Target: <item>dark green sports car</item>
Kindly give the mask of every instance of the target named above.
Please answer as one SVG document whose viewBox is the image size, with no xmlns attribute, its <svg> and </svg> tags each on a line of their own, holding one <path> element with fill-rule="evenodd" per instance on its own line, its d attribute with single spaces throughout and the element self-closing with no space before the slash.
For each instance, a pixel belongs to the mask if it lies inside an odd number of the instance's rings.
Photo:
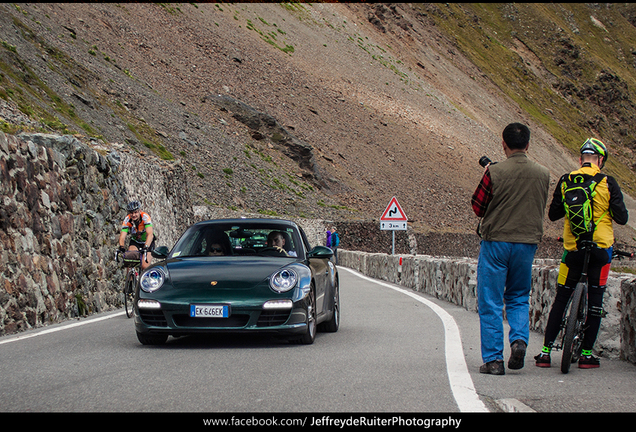
<svg viewBox="0 0 636 432">
<path fill-rule="evenodd" d="M 323 246 L 310 247 L 304 231 L 295 222 L 276 219 L 222 219 L 200 222 L 189 227 L 169 252 L 167 247 L 159 247 L 152 252 L 153 256 L 161 260 L 150 267 L 140 276 L 136 292 L 135 325 L 139 341 L 144 345 L 163 344 L 170 335 L 176 336 L 198 333 L 235 332 L 259 332 L 270 333 L 306 344 L 313 343 L 318 329 L 333 333 L 339 329 L 340 312 L 338 271 L 332 259 L 333 251 Z"/>
</svg>

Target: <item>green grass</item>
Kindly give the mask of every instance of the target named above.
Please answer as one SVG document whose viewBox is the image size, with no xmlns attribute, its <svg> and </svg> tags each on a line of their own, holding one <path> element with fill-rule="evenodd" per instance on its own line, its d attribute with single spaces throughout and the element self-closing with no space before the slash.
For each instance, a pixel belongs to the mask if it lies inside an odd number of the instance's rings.
<svg viewBox="0 0 636 432">
<path fill-rule="evenodd" d="M 1 40 L 0 45 L 0 98 L 15 102 L 22 113 L 53 131 L 62 134 L 74 134 L 82 131 L 92 137 L 103 138 L 89 122 L 79 117 L 73 104 L 66 102 L 37 76 L 27 64 L 16 47 Z M 49 44 L 43 39 L 39 37 L 25 24 L 17 18 L 13 18 L 13 23 L 24 38 L 33 44 L 35 48 L 50 59 L 46 64 L 51 70 L 63 76 L 69 75 L 73 77 L 72 83 L 74 87 L 80 86 L 91 92 L 90 86 L 86 85 L 91 73 L 77 63 L 65 53 Z M 140 143 L 163 160 L 171 160 L 175 158 L 157 136 L 156 131 L 144 122 L 135 118 L 120 102 L 116 101 L 109 107 L 116 113 L 135 135 Z M 24 126 L 1 124 L 1 131 L 16 133 L 28 128 Z M 94 44 L 88 51 L 93 55 L 97 55 L 97 48 Z M 107 55 L 102 53 L 104 61 L 112 62 Z M 133 78 L 129 70 L 123 70 L 128 77 Z M 111 105 L 108 101 L 104 105 Z M 98 96 L 93 94 L 98 101 Z"/>
<path fill-rule="evenodd" d="M 503 4 L 449 3 L 429 6 L 419 5 L 445 34 L 449 36 L 461 53 L 474 63 L 482 73 L 561 143 L 575 155 L 582 142 L 589 136 L 596 136 L 607 143 L 615 157 L 609 159 L 606 170 L 629 188 L 636 191 L 636 176 L 630 166 L 633 162 L 627 157 L 618 157 L 621 153 L 631 154 L 624 149 L 636 147 L 636 123 L 634 119 L 636 76 L 634 69 L 633 42 L 636 38 L 636 28 L 620 13 L 622 6 L 592 8 L 582 4 L 527 3 Z M 540 60 L 540 65 L 546 76 L 537 76 L 527 62 L 514 50 L 516 46 L 524 47 Z M 620 94 L 628 99 L 601 104 L 586 96 L 590 93 L 605 96 Z M 607 30 L 594 25 L 591 19 L 593 15 L 605 23 Z M 590 127 L 589 122 L 600 118 L 597 128 Z M 573 89 L 572 94 L 565 95 L 563 89 Z M 617 75 L 618 80 L 605 79 Z"/>
</svg>

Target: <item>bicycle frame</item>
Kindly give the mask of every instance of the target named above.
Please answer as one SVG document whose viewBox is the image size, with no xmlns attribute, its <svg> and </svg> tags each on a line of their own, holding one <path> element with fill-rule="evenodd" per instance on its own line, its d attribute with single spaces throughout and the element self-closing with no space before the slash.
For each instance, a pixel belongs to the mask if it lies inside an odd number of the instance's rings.
<svg viewBox="0 0 636 432">
<path fill-rule="evenodd" d="M 138 250 L 139 254 L 139 263 L 133 266 L 128 268 L 125 279 L 123 289 L 125 310 L 128 318 L 132 317 L 134 313 L 134 304 L 136 295 L 135 291 L 140 272 L 139 271 L 142 267 L 143 260 L 148 252 L 144 250 Z M 119 262 L 120 251 L 116 251 L 116 261 Z"/>
</svg>

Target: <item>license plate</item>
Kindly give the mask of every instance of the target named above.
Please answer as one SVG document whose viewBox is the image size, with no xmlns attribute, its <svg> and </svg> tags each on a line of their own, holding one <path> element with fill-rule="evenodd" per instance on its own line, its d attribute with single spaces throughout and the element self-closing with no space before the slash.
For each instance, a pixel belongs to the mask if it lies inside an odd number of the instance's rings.
<svg viewBox="0 0 636 432">
<path fill-rule="evenodd" d="M 229 318 L 229 305 L 191 305 L 190 312 L 190 317 L 217 318 Z"/>
</svg>

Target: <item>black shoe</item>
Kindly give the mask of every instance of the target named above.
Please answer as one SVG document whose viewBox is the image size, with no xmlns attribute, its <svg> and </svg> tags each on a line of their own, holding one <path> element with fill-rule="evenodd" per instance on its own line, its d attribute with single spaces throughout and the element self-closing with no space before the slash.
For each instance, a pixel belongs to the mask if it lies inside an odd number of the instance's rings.
<svg viewBox="0 0 636 432">
<path fill-rule="evenodd" d="M 526 352 L 527 344 L 522 340 L 515 340 L 511 345 L 511 355 L 508 364 L 508 368 L 516 370 L 524 367 L 524 360 Z"/>
<path fill-rule="evenodd" d="M 534 357 L 536 363 L 535 363 L 537 367 L 547 368 L 551 367 L 551 359 L 550 354 L 546 353 L 540 353 L 540 354 Z"/>
<path fill-rule="evenodd" d="M 600 360 L 592 355 L 588 355 L 590 356 L 581 356 L 579 360 L 579 365 L 578 367 L 582 369 L 599 368 L 600 366 Z"/>
<path fill-rule="evenodd" d="M 480 373 L 486 374 L 499 375 L 505 375 L 505 370 L 503 360 L 493 360 L 482 365 L 479 369 Z"/>
</svg>

